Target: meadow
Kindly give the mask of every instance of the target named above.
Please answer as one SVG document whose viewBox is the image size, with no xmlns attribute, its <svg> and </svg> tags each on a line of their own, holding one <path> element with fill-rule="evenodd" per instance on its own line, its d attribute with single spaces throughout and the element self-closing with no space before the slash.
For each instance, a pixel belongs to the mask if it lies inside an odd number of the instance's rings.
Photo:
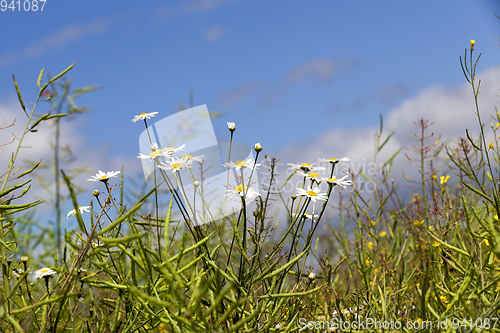
<svg viewBox="0 0 500 333">
<path fill-rule="evenodd" d="M 500 286 L 500 185 L 499 168 L 500 114 L 496 113 L 490 126 L 479 109 L 480 81 L 475 74 L 479 57 L 472 41 L 461 60 L 464 75 L 471 88 L 470 98 L 475 101 L 480 136 L 466 135 L 445 146 L 431 133 L 432 119 L 413 119 L 419 143 L 405 151 L 410 166 L 419 168 L 419 179 L 405 179 L 412 186 L 410 196 L 402 195 L 392 173 L 393 158 L 402 151 L 394 152 L 377 174 L 371 175 L 362 169 L 349 169 L 348 174 L 341 174 L 339 164 L 348 165 L 349 158 L 342 156 L 319 156 L 328 168 L 318 167 L 311 161 L 297 161 L 286 166 L 292 172 L 284 184 L 276 181 L 280 161 L 265 155 L 265 148 L 254 142 L 255 159 L 232 160 L 230 147 L 228 160 L 224 164 L 231 172 L 233 184 L 225 187 L 226 199 L 236 209 L 220 218 L 204 190 L 207 186 L 205 156 L 184 155 L 182 143 L 175 147 L 160 147 L 154 140 L 150 141 L 151 152 L 137 157 L 154 165 L 154 184 L 141 192 L 139 183 L 128 186 L 123 170 L 102 170 L 88 179 L 97 188 L 91 193 L 85 193 L 89 207 L 78 201 L 83 191 L 71 181 L 81 170 L 66 170 L 64 148 L 55 145 L 54 179 L 45 186 L 53 188 L 51 200 L 22 202 L 32 186 L 41 186 L 32 175 L 44 164 L 38 161 L 27 167 L 17 158 L 25 135 L 34 135 L 41 123 L 50 122 L 57 126 L 59 120 L 82 111 L 71 101 L 90 90 L 71 90 L 63 79 L 73 65 L 54 77 L 47 77 L 42 69 L 37 81 L 39 92 L 31 109 L 27 108 L 17 84 L 15 88 L 27 119 L 22 136 L 0 143 L 17 146 L 12 156 L 1 155 L 0 220 L 0 258 L 2 269 L 0 289 L 0 332 L 7 332 L 441 332 L 499 332 Z M 79 228 L 64 232 L 60 224 L 40 226 L 31 212 L 36 206 L 46 204 L 56 206 L 57 220 L 75 218 Z M 382 120 L 375 136 L 376 154 L 382 150 L 393 134 L 384 135 Z M 131 121 L 146 128 L 157 112 L 137 114 Z M 73 210 L 62 213 L 61 187 L 69 190 Z M 272 202 L 282 203 L 285 219 L 276 219 L 270 207 Z M 280 189 L 293 179 L 301 184 L 290 197 Z M 36 113 L 38 102 L 53 102 L 52 112 L 42 115 Z M 238 134 L 237 124 L 229 122 L 227 131 L 231 144 Z M 267 177 L 259 179 L 261 191 L 254 190 L 257 169 L 266 170 Z M 6 119 L 0 129 L 3 139 L 15 119 Z M 364 179 L 376 185 L 373 191 L 367 191 L 355 179 Z M 339 223 L 335 224 L 326 217 L 327 208 L 334 212 Z M 437 159 L 445 160 L 450 173 L 443 174 Z M 127 197 L 138 197 L 133 204 L 127 204 Z"/>
</svg>

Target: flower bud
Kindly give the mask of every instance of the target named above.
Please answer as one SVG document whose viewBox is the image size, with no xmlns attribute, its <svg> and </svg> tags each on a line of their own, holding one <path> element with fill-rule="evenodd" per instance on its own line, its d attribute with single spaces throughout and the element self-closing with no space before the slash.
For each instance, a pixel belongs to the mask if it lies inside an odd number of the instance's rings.
<svg viewBox="0 0 500 333">
<path fill-rule="evenodd" d="M 258 154 L 261 150 L 262 152 L 262 147 L 260 143 L 256 143 L 254 147 L 254 149 Z"/>
<path fill-rule="evenodd" d="M 199 186 L 199 180 L 198 182 L 197 180 L 193 182 L 193 187 L 195 187 L 195 188 Z"/>
<path fill-rule="evenodd" d="M 233 122 L 227 122 L 228 126 L 228 129 L 232 132 L 234 132 L 236 128 L 235 125 L 235 123 Z"/>
<path fill-rule="evenodd" d="M 471 52 L 474 51 L 475 40 L 471 40 L 470 42 Z"/>
<path fill-rule="evenodd" d="M 93 195 L 96 197 L 98 197 L 100 193 L 100 191 L 96 189 L 96 190 L 93 191 Z"/>
<path fill-rule="evenodd" d="M 314 281 L 316 279 L 316 275 L 315 274 L 311 272 L 308 276 L 308 278 L 310 281 Z"/>
<path fill-rule="evenodd" d="M 291 196 L 292 200 L 295 200 L 297 197 L 298 196 L 294 194 Z"/>
</svg>

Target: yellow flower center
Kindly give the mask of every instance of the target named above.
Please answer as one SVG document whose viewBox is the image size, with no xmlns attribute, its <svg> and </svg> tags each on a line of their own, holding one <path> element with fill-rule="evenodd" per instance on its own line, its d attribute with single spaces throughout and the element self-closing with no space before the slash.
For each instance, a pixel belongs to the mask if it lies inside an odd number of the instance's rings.
<svg viewBox="0 0 500 333">
<path fill-rule="evenodd" d="M 308 168 L 312 165 L 308 163 L 304 163 L 300 166 L 302 167 L 306 167 Z"/>
<path fill-rule="evenodd" d="M 160 152 L 158 151 L 154 151 L 150 153 L 149 156 L 150 158 L 154 158 L 159 155 L 160 155 Z"/>
<path fill-rule="evenodd" d="M 338 180 L 334 178 L 328 178 L 327 181 L 330 182 L 335 182 Z"/>
<path fill-rule="evenodd" d="M 184 154 L 182 157 L 183 159 L 187 157 L 187 158 L 191 159 L 193 157 L 189 154 Z"/>
<path fill-rule="evenodd" d="M 138 116 L 143 116 L 147 114 L 148 113 L 142 113 Z"/>
<path fill-rule="evenodd" d="M 42 268 L 41 273 L 47 273 L 50 272 L 46 269 L 43 269 Z"/>
<path fill-rule="evenodd" d="M 243 187 L 246 193 L 247 189 L 247 186 L 241 185 L 241 184 L 237 186 L 235 190 L 235 192 L 239 192 L 238 193 L 243 191 Z"/>
<path fill-rule="evenodd" d="M 313 178 L 319 178 L 320 175 L 317 173 L 312 172 L 314 173 L 310 173 L 309 172 L 308 177 Z"/>
<path fill-rule="evenodd" d="M 317 196 L 317 193 L 313 191 L 307 191 L 307 193 L 309 196 L 313 196 L 313 197 Z"/>
<path fill-rule="evenodd" d="M 329 161 L 334 162 L 338 161 L 338 159 L 334 158 L 330 159 L 329 160 Z"/>
<path fill-rule="evenodd" d="M 235 165 L 239 167 L 242 167 L 247 165 L 246 161 L 240 160 L 236 162 Z"/>
<path fill-rule="evenodd" d="M 172 167 L 176 169 L 181 167 L 182 165 L 182 163 L 175 163 L 171 165 L 173 166 Z"/>
<path fill-rule="evenodd" d="M 106 179 L 107 177 L 107 175 L 104 175 L 99 178 L 101 179 Z"/>
</svg>

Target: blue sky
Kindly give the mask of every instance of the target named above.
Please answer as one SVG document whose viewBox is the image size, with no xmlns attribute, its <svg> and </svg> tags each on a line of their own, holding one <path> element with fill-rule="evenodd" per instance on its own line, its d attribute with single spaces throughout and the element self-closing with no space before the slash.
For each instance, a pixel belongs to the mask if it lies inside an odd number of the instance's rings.
<svg viewBox="0 0 500 333">
<path fill-rule="evenodd" d="M 253 144 L 259 141 L 267 153 L 292 159 L 297 153 L 297 160 L 286 160 L 292 163 L 301 162 L 297 150 L 310 151 L 322 139 L 322 153 L 354 154 L 344 147 L 361 150 L 368 144 L 359 138 L 378 126 L 380 112 L 390 121 L 392 112 L 407 110 L 403 120 L 411 124 L 429 104 L 419 102 L 427 90 L 440 89 L 442 97 L 460 93 L 465 81 L 458 60 L 471 39 L 476 39 L 476 51 L 484 53 L 477 70 L 487 72 L 494 84 L 500 77 L 494 66 L 500 64 L 499 42 L 493 36 L 500 37 L 500 6 L 494 0 L 350 1 L 297 1 L 275 2 L 252 0 L 120 1 L 79 1 L 47 0 L 43 12 L 0 11 L 0 113 L 16 116 L 21 124 L 25 119 L 17 101 L 11 75 L 15 74 L 25 100 L 34 100 L 37 91 L 36 80 L 41 68 L 54 75 L 76 61 L 76 65 L 70 73 L 74 86 L 103 85 L 101 89 L 82 98 L 78 103 L 91 106 L 91 111 L 66 124 L 70 134 L 64 139 L 75 145 L 81 162 L 90 164 L 97 169 L 109 170 L 120 162 L 138 171 L 138 138 L 144 127 L 130 120 L 139 113 L 158 111 L 161 117 L 177 113 L 180 103 L 189 104 L 189 88 L 194 89 L 194 105 L 207 104 L 209 110 L 221 112 L 223 116 L 212 121 L 219 140 L 228 140 L 227 120 L 237 123 L 237 141 Z M 41 104 L 39 112 L 47 111 L 48 105 Z M 393 121 L 392 130 L 403 125 Z M 5 132 L 0 134 L 2 139 L 11 136 Z M 462 123 L 455 129 L 463 133 Z M 421 105 L 421 109 L 414 109 L 410 105 Z"/>
</svg>

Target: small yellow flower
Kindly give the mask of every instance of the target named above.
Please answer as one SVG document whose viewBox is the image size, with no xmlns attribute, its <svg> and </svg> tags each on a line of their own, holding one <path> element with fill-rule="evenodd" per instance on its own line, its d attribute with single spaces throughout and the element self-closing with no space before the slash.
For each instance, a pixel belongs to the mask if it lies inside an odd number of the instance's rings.
<svg viewBox="0 0 500 333">
<path fill-rule="evenodd" d="M 474 51 L 475 40 L 471 40 L 470 43 L 471 51 Z"/>
<path fill-rule="evenodd" d="M 448 174 L 445 178 L 445 176 L 441 176 L 440 179 L 440 184 L 442 185 L 446 184 L 448 180 L 450 177 Z"/>
<path fill-rule="evenodd" d="M 489 243 L 490 242 L 486 239 L 484 239 L 484 244 L 485 242 L 486 246 L 490 246 Z"/>
<path fill-rule="evenodd" d="M 494 219 L 497 221 L 499 221 L 498 215 L 494 215 Z"/>
<path fill-rule="evenodd" d="M 487 145 L 492 149 L 494 149 L 493 141 L 492 141 Z"/>
<path fill-rule="evenodd" d="M 447 301 L 447 297 L 445 296 L 440 296 L 440 300 L 444 303 L 445 303 L 449 302 Z"/>
<path fill-rule="evenodd" d="M 379 237 L 383 237 L 386 236 L 387 233 L 384 231 L 382 231 L 379 235 Z"/>
<path fill-rule="evenodd" d="M 423 225 L 425 221 L 423 220 L 420 221 L 416 220 L 413 224 L 418 227 Z"/>
<path fill-rule="evenodd" d="M 365 260 L 366 265 L 370 265 L 370 260 L 368 259 Z"/>
<path fill-rule="evenodd" d="M 437 181 L 438 180 L 436 176 L 437 175 L 432 175 L 432 178 L 436 180 Z"/>
<path fill-rule="evenodd" d="M 377 274 L 379 270 L 377 269 L 379 268 L 375 268 L 374 270 L 374 274 Z"/>
<path fill-rule="evenodd" d="M 373 243 L 372 242 L 368 242 L 367 245 L 367 246 L 371 251 L 373 248 Z"/>
<path fill-rule="evenodd" d="M 433 226 L 429 226 L 429 230 L 432 231 L 434 231 L 434 227 Z"/>
<path fill-rule="evenodd" d="M 376 225 L 376 222 L 375 221 L 371 221 L 371 225 L 374 226 Z"/>
<path fill-rule="evenodd" d="M 435 241 L 432 246 L 435 247 L 439 247 L 441 244 L 439 242 Z"/>
</svg>

